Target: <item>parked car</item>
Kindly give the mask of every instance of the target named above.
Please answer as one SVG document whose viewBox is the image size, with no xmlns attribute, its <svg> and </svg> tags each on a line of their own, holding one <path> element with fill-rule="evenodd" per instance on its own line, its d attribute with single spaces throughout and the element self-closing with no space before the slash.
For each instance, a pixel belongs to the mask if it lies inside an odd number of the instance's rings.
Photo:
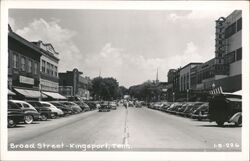
<svg viewBox="0 0 250 161">
<path fill-rule="evenodd" d="M 172 104 L 171 105 L 167 110 L 168 113 L 175 114 L 175 113 L 178 107 L 179 108 L 183 103 L 176 102 Z"/>
<path fill-rule="evenodd" d="M 114 102 L 110 102 L 110 106 L 112 110 L 116 110 L 117 108 L 117 104 Z"/>
<path fill-rule="evenodd" d="M 84 102 L 80 101 L 74 101 L 74 103 L 75 103 L 80 106 L 80 107 L 82 110 L 83 111 L 90 111 L 90 109 L 89 105 Z"/>
<path fill-rule="evenodd" d="M 20 109 L 15 103 L 8 101 L 8 118 L 7 123 L 8 121 L 8 127 L 15 127 L 16 125 L 17 124 L 24 121 L 24 114 L 23 110 Z"/>
<path fill-rule="evenodd" d="M 172 104 L 172 102 L 167 102 L 169 103 L 164 104 L 161 109 L 162 111 L 167 112 L 167 111 L 170 107 Z"/>
<path fill-rule="evenodd" d="M 59 102 L 66 106 L 70 107 L 72 109 L 73 113 L 76 113 L 74 114 L 82 112 L 82 110 L 80 106 L 73 102 L 65 101 L 61 101 Z"/>
<path fill-rule="evenodd" d="M 232 122 L 236 124 L 234 125 L 241 126 L 242 124 L 242 97 L 241 95 L 231 94 L 220 94 L 213 96 L 209 103 L 209 110 L 208 114 L 210 122 L 211 122 L 215 121 L 218 125 L 219 126 L 223 126 L 225 122 L 227 122 L 231 123 Z"/>
<path fill-rule="evenodd" d="M 39 118 L 43 121 L 47 121 L 45 120 L 55 118 L 55 114 L 53 113 L 52 112 L 49 108 L 45 107 L 43 107 L 43 105 L 38 101 L 26 101 L 33 106 L 40 114 L 41 117 Z"/>
<path fill-rule="evenodd" d="M 191 118 L 195 119 L 198 119 L 200 121 L 204 119 L 207 119 L 208 117 L 209 104 L 207 103 L 203 103 L 205 104 L 200 105 L 197 109 L 192 112 L 191 117 Z"/>
<path fill-rule="evenodd" d="M 40 115 L 38 111 L 30 104 L 24 101 L 16 100 L 9 100 L 9 102 L 11 102 L 17 105 L 17 107 L 19 107 L 24 113 L 24 123 L 29 124 L 30 124 L 35 120 L 39 120 L 41 116 Z"/>
<path fill-rule="evenodd" d="M 72 108 L 64 105 L 57 101 L 50 101 L 50 103 L 57 107 L 57 108 L 62 110 L 64 114 L 64 116 L 72 114 L 73 112 Z"/>
<path fill-rule="evenodd" d="M 54 115 L 53 114 L 54 117 L 52 118 L 56 118 L 58 116 L 63 116 L 64 115 L 63 111 L 52 104 L 50 102 L 40 101 L 40 103 L 44 106 L 42 107 L 46 107 L 50 109 Z"/>
<path fill-rule="evenodd" d="M 97 102 L 93 102 L 87 101 L 88 102 L 84 102 L 89 106 L 90 110 L 94 110 L 97 109 Z"/>
<path fill-rule="evenodd" d="M 189 105 L 185 110 L 183 116 L 188 117 L 190 118 L 193 112 L 194 111 L 198 108 L 199 108 L 200 105 L 204 104 L 204 102 L 194 102 L 194 103 Z"/>
<path fill-rule="evenodd" d="M 103 112 L 104 111 L 109 112 L 111 109 L 109 102 L 106 101 L 101 103 L 99 108 L 99 112 Z"/>
</svg>

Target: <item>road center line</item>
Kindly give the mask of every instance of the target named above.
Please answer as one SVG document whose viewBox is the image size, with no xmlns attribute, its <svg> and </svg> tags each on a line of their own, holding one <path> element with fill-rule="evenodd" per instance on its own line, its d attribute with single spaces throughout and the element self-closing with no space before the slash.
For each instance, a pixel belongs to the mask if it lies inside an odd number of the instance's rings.
<svg viewBox="0 0 250 161">
<path fill-rule="evenodd" d="M 128 109 L 126 109 L 125 118 L 124 132 L 123 137 L 123 143 L 124 145 L 128 145 L 129 142 L 128 141 L 129 134 L 128 129 Z"/>
</svg>

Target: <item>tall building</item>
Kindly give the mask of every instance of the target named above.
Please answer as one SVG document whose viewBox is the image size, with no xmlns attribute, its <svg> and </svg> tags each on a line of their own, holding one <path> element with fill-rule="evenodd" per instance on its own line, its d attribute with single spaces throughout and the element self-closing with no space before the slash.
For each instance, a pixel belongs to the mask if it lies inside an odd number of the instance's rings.
<svg viewBox="0 0 250 161">
<path fill-rule="evenodd" d="M 33 44 L 20 36 L 13 32 L 10 26 L 9 26 L 8 37 L 8 88 L 16 93 L 16 95 L 12 97 L 19 99 L 38 99 L 44 96 L 40 93 L 39 89 L 40 75 L 40 58 L 42 54 L 41 53 L 38 47 Z"/>
<path fill-rule="evenodd" d="M 213 78 L 209 80 L 205 81 L 203 80 L 204 85 L 204 89 L 212 89 L 212 84 L 216 87 L 221 86 L 224 92 L 232 92 L 236 91 L 241 90 L 242 82 L 241 83 L 242 77 L 242 10 L 234 10 L 230 15 L 225 18 L 221 16 L 216 22 L 216 31 L 215 36 L 216 34 L 215 45 L 215 57 L 213 61 L 214 71 L 216 71 Z"/>
<path fill-rule="evenodd" d="M 33 42 L 40 50 L 40 51 L 42 54 L 40 61 L 40 91 L 52 99 L 65 99 L 65 97 L 64 97 L 58 93 L 59 89 L 58 90 L 59 84 L 58 70 L 59 58 L 59 53 L 55 51 L 54 47 L 49 43 L 44 43 L 41 41 L 36 41 L 38 42 Z"/>
</svg>

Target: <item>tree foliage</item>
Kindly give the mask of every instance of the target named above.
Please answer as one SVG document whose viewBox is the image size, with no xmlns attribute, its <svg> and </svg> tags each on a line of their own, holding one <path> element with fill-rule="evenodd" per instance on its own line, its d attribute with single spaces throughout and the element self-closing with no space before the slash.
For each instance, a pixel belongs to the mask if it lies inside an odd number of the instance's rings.
<svg viewBox="0 0 250 161">
<path fill-rule="evenodd" d="M 148 82 L 144 82 L 143 84 L 132 86 L 129 88 L 129 95 L 140 100 L 149 101 L 157 101 L 159 96 L 160 96 L 161 92 L 161 88 L 156 83 L 151 81 L 146 81 Z"/>
<path fill-rule="evenodd" d="M 123 97 L 124 93 L 128 90 L 123 86 L 119 87 L 119 84 L 116 79 L 112 78 L 113 77 L 104 78 L 100 77 L 97 77 L 92 80 L 92 90 L 91 92 L 95 99 L 108 100 L 112 100 Z"/>
</svg>

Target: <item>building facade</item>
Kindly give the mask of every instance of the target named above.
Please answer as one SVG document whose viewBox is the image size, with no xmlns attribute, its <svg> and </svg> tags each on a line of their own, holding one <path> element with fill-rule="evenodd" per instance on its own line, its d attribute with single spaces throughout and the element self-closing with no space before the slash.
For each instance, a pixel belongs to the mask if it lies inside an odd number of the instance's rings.
<svg viewBox="0 0 250 161">
<path fill-rule="evenodd" d="M 221 16 L 216 22 L 216 30 L 215 37 L 216 35 L 215 44 L 215 57 L 213 61 L 211 66 L 214 72 L 210 78 L 203 77 L 204 90 L 205 89 L 207 90 L 218 87 L 222 87 L 223 92 L 234 92 L 242 89 L 242 80 L 242 24 L 242 11 L 238 10 L 234 10 L 230 15 L 225 18 Z"/>
<path fill-rule="evenodd" d="M 33 42 L 33 44 L 37 45 L 39 48 L 42 54 L 40 61 L 40 89 L 43 91 L 53 92 L 57 92 L 58 93 L 59 82 L 58 71 L 59 57 L 59 53 L 56 52 L 51 44 L 46 44 L 41 41 L 37 41 L 39 42 Z"/>
<path fill-rule="evenodd" d="M 13 91 L 17 94 L 13 98 L 24 99 L 38 99 L 42 97 L 40 91 L 39 93 L 40 75 L 40 58 L 42 54 L 41 53 L 39 49 L 39 48 L 30 42 L 13 32 L 10 26 L 9 25 L 8 38 L 8 88 Z"/>
<path fill-rule="evenodd" d="M 182 68 L 180 69 L 180 73 L 179 90 L 181 92 L 186 91 L 191 89 L 191 74 L 194 74 L 190 72 L 192 71 L 193 73 L 193 70 L 192 69 L 197 66 L 203 64 L 201 63 L 190 63 L 188 64 Z"/>
<path fill-rule="evenodd" d="M 68 71 L 64 73 L 59 73 L 59 93 L 67 97 L 80 97 L 83 99 L 88 99 L 90 98 L 90 94 L 87 88 L 88 88 L 88 84 L 91 82 L 90 78 L 81 76 L 83 73 L 78 70 L 76 68 L 71 71 Z"/>
</svg>

